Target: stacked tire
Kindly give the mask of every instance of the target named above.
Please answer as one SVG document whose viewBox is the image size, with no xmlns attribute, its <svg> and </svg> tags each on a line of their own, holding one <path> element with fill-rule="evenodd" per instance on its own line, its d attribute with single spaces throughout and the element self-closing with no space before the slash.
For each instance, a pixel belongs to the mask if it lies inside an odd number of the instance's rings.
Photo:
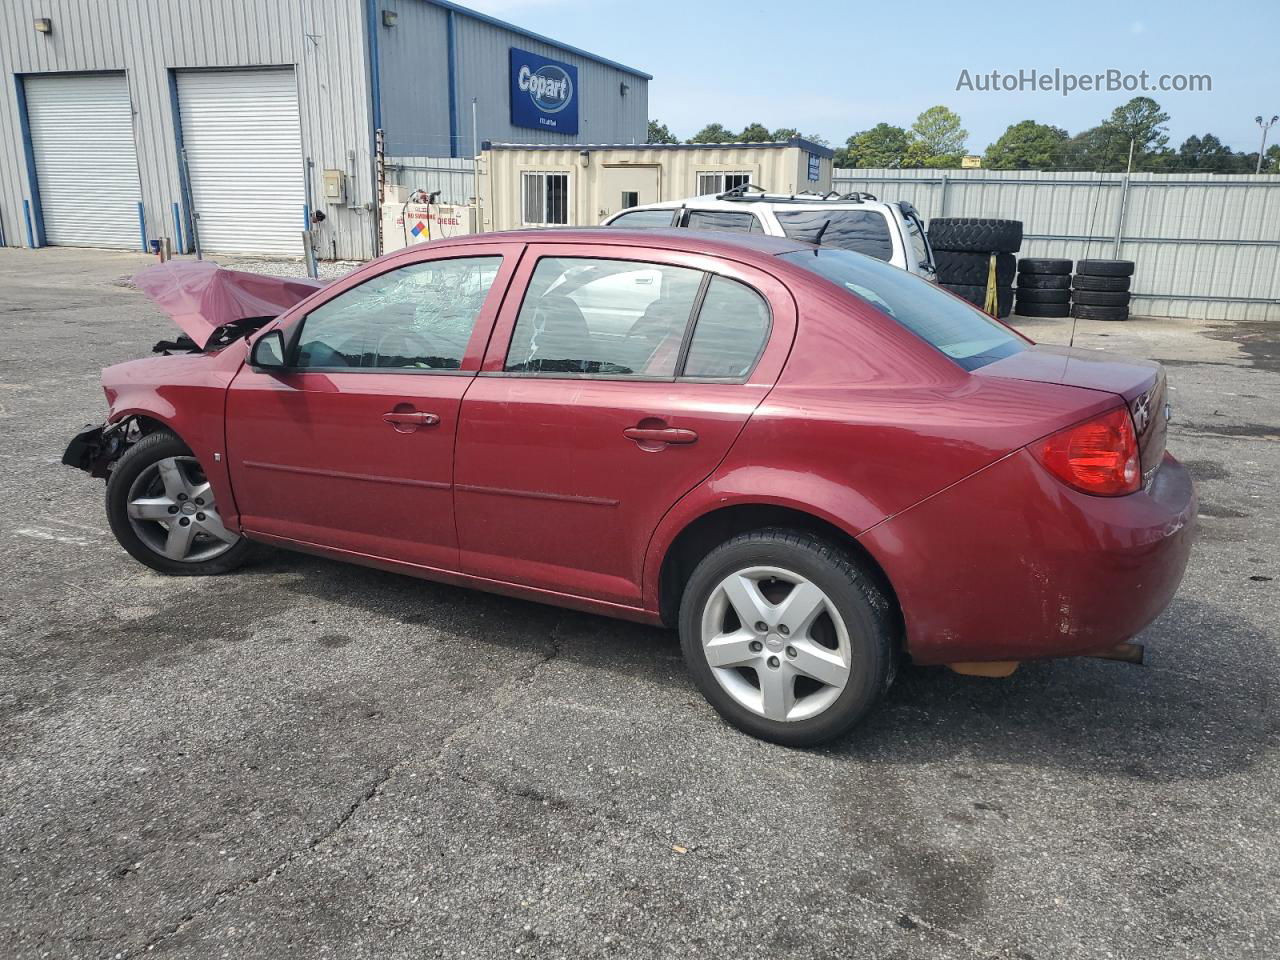
<svg viewBox="0 0 1280 960">
<path fill-rule="evenodd" d="M 1018 264 L 1015 312 L 1022 317 L 1068 317 L 1070 312 L 1072 260 L 1066 259 L 1041 258 L 1020 258 Z"/>
<path fill-rule="evenodd" d="M 1135 265 L 1133 261 L 1119 260 L 1080 260 L 1077 265 L 1075 277 L 1072 282 L 1072 316 L 1077 318 L 1110 321 L 1123 321 L 1129 319 L 1130 287 Z"/>
<path fill-rule="evenodd" d="M 939 285 L 981 308 L 985 307 L 991 259 L 994 254 L 996 261 L 997 315 L 1002 318 L 1010 315 L 1013 305 L 1013 282 L 1016 270 L 1016 253 L 1021 245 L 1023 226 L 1021 221 L 981 218 L 934 218 L 929 225 L 929 240 L 933 251 Z"/>
</svg>

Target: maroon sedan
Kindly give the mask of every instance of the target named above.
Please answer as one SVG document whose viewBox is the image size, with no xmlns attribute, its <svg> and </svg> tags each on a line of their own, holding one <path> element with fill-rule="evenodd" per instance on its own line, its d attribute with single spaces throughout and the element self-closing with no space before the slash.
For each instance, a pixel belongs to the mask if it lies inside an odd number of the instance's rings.
<svg viewBox="0 0 1280 960">
<path fill-rule="evenodd" d="M 109 523 L 135 559 L 168 574 L 220 574 L 241 565 L 255 542 L 317 553 L 408 574 L 678 629 L 691 673 L 714 708 L 746 732 L 785 744 L 813 744 L 848 730 L 890 685 L 897 656 L 972 672 L 1007 673 L 1024 658 L 1117 654 L 1170 602 L 1188 559 L 1197 500 L 1186 470 L 1166 452 L 1165 375 L 1156 363 L 1038 345 L 925 281 L 862 255 L 772 238 L 613 229 L 500 233 L 429 243 L 385 257 L 328 286 L 233 273 L 205 264 L 171 264 L 146 270 L 137 280 L 187 331 L 159 356 L 106 369 L 107 423 L 73 440 L 65 461 L 106 478 Z"/>
</svg>

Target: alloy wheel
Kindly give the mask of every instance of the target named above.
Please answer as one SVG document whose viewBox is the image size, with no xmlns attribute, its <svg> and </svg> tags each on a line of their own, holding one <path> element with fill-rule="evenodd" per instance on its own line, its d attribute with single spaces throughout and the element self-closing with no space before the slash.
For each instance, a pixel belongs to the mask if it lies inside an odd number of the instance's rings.
<svg viewBox="0 0 1280 960">
<path fill-rule="evenodd" d="M 153 552 L 176 561 L 194 563 L 209 560 L 224 554 L 240 541 L 240 536 L 225 527 L 217 510 L 210 484 L 194 457 L 176 456 L 159 460 L 143 469 L 130 488 L 127 500 L 127 513 L 130 525 L 140 540 Z"/>
<path fill-rule="evenodd" d="M 702 612 L 701 633 L 702 650 L 718 684 L 741 706 L 772 721 L 794 722 L 818 716 L 835 702 L 850 680 L 851 660 L 848 629 L 836 606 L 822 589 L 802 575 L 779 567 L 757 566 L 732 572 L 713 589 Z"/>
</svg>

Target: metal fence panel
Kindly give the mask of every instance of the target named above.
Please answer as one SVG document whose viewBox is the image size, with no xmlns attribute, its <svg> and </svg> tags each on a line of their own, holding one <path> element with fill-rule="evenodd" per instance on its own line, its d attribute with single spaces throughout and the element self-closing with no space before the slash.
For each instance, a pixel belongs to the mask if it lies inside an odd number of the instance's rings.
<svg viewBox="0 0 1280 960">
<path fill-rule="evenodd" d="M 1265 175 L 1146 174 L 964 170 L 904 170 L 859 168 L 833 170 L 833 189 L 867 191 L 883 199 L 910 201 L 927 220 L 940 216 L 999 217 L 1024 221 L 1023 256 L 1133 259 L 1137 264 L 1133 286 L 1135 313 L 1197 319 L 1280 320 L 1280 177 Z"/>
</svg>

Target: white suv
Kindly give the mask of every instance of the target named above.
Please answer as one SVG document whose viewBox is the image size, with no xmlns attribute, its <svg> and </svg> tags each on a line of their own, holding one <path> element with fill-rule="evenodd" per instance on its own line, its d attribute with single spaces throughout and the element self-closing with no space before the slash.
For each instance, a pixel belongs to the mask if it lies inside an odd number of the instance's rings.
<svg viewBox="0 0 1280 960">
<path fill-rule="evenodd" d="M 632 228 L 674 227 L 735 232 L 755 232 L 856 251 L 931 280 L 936 280 L 933 256 L 923 224 L 913 205 L 905 202 L 882 202 L 866 193 L 777 195 L 749 184 L 722 193 L 628 208 L 605 220 L 603 225 Z"/>
</svg>

